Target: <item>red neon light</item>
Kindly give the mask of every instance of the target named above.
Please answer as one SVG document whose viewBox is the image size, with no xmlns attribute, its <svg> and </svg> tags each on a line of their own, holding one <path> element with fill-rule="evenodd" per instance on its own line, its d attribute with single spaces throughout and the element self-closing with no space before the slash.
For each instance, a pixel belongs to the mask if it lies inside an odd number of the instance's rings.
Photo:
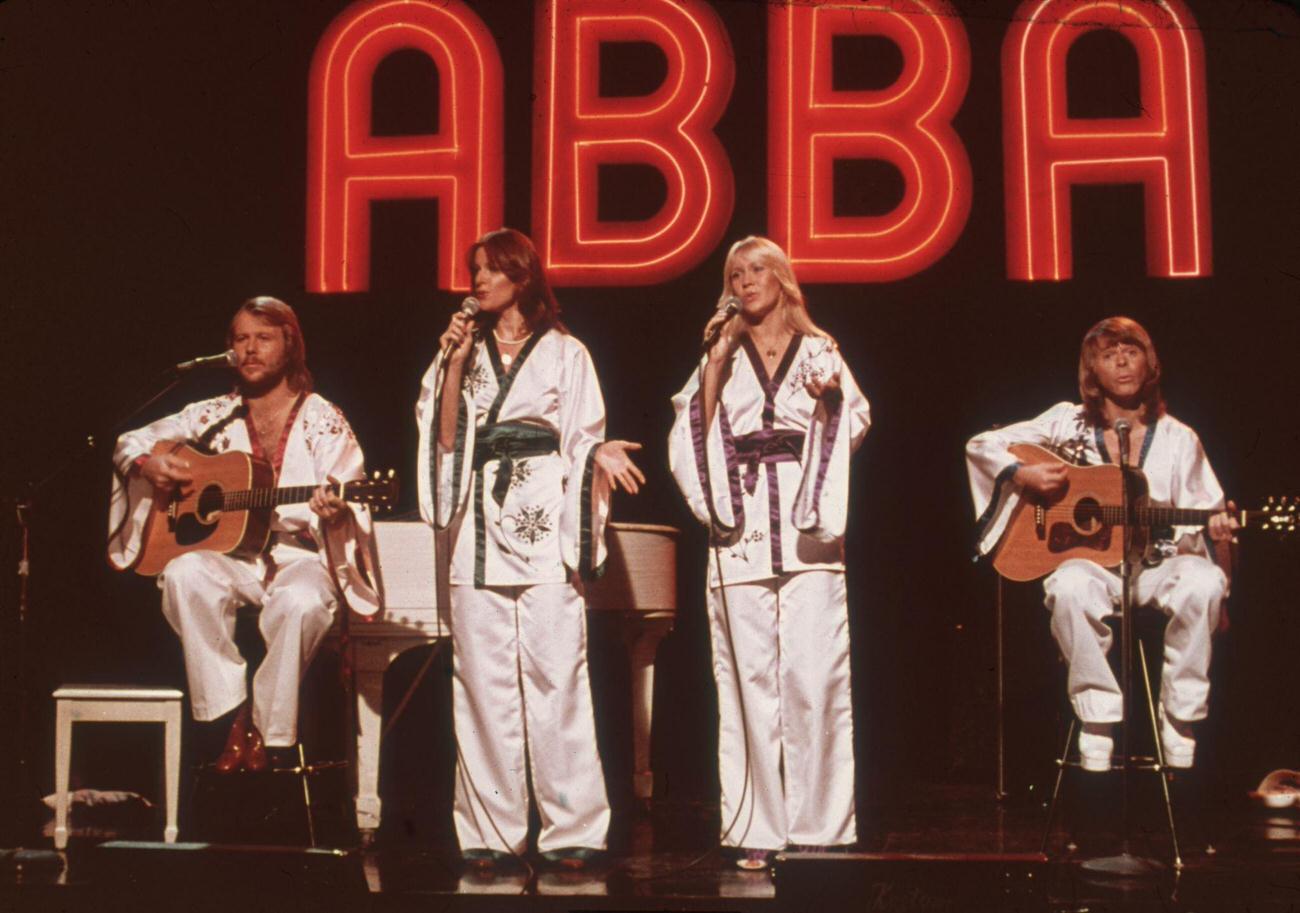
<svg viewBox="0 0 1300 913">
<path fill-rule="evenodd" d="M 970 56 L 965 31 L 947 0 L 876 0 L 864 3 L 829 0 L 809 3 L 772 3 L 769 15 L 769 202 L 772 237 L 784 246 L 804 281 L 889 281 L 912 275 L 931 265 L 952 247 L 964 226 L 970 209 L 971 184 L 969 159 L 950 122 L 966 93 Z M 881 159 L 896 165 L 905 181 L 904 199 L 892 212 L 877 216 L 834 216 L 833 211 L 833 164 L 836 159 Z M 882 90 L 835 91 L 832 85 L 832 40 L 835 35 L 881 35 L 896 43 L 903 56 L 903 71 L 894 84 Z"/>
<path fill-rule="evenodd" d="M 1203 47 L 1191 13 L 1180 0 L 1134 3 L 1129 0 L 1026 0 L 1016 13 L 1003 45 L 1004 117 L 1008 274 L 1012 279 L 1068 279 L 1072 274 L 1070 186 L 1077 183 L 1143 183 L 1144 189 L 1148 273 L 1166 277 L 1206 276 L 1211 273 L 1211 233 Z M 1067 114 L 1066 56 L 1070 47 L 1081 35 L 1098 28 L 1116 29 L 1135 47 L 1139 61 L 1142 116 L 1125 118 L 1072 119 Z"/>
<path fill-rule="evenodd" d="M 471 281 L 461 255 L 473 240 L 502 223 L 502 66 L 495 43 L 480 19 L 459 0 L 371 0 L 352 4 L 333 20 L 315 49 L 309 84 L 309 109 L 307 289 L 314 292 L 364 291 L 369 285 L 370 202 L 381 199 L 437 198 L 439 202 L 438 285 L 443 289 L 468 290 Z M 375 70 L 386 56 L 400 49 L 417 49 L 432 58 L 440 75 L 440 131 L 434 135 L 380 137 L 371 135 L 371 84 Z"/>
<path fill-rule="evenodd" d="M 644 285 L 678 276 L 704 259 L 720 241 L 732 214 L 734 187 L 728 156 L 712 131 L 729 98 L 735 74 L 729 39 L 715 12 L 699 0 L 648 0 L 632 5 L 623 0 L 574 0 L 538 4 L 533 202 L 533 232 L 553 283 L 565 285 Z M 661 171 L 668 188 L 666 202 L 657 214 L 642 221 L 601 222 L 597 217 L 597 171 L 599 164 L 646 163 Z M 599 50 L 602 42 L 641 41 L 657 44 L 667 59 L 667 76 L 659 89 L 647 96 L 610 98 L 599 95 Z"/>
</svg>

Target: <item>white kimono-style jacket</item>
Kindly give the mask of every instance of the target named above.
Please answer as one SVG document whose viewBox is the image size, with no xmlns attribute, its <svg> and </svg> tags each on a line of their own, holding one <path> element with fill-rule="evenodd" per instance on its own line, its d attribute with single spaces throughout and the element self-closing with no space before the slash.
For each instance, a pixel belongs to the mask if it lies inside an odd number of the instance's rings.
<svg viewBox="0 0 1300 913">
<path fill-rule="evenodd" d="M 1007 448 L 1016 443 L 1034 444 L 1053 451 L 1079 466 L 1114 462 L 1105 445 L 1103 429 L 1088 422 L 1083 406 L 1061 402 L 1035 418 L 981 433 L 967 442 L 967 465 L 977 521 L 979 554 L 988 554 L 998 542 L 1020 497 L 1019 487 L 1010 480 L 1020 465 Z M 1151 506 L 1198 510 L 1219 510 L 1224 506 L 1224 494 L 1194 430 L 1167 413 L 1150 424 L 1135 463 L 1147 479 Z M 1201 527 L 1175 527 L 1165 549 L 1166 553 L 1191 553 L 1210 556 Z"/>
<path fill-rule="evenodd" d="M 793 572 L 814 569 L 843 570 L 843 539 L 847 519 L 850 457 L 870 426 L 869 405 L 831 339 L 795 334 L 771 379 L 748 335 L 734 353 L 710 428 L 704 429 L 698 371 L 673 399 L 676 417 L 669 439 L 670 468 L 694 516 L 712 529 L 713 543 L 719 546 L 723 578 L 727 584 L 758 581 Z M 835 375 L 840 379 L 840 391 L 815 400 L 804 386 L 813 378 L 824 381 Z M 710 588 L 719 585 L 716 562 L 709 561 Z"/>
<path fill-rule="evenodd" d="M 109 524 L 109 563 L 120 569 L 131 568 L 139 553 L 144 524 L 153 506 L 153 485 L 131 468 L 137 459 L 150 454 L 157 442 L 184 441 L 215 453 L 234 451 L 254 454 L 274 464 L 274 453 L 262 451 L 282 442 L 264 442 L 254 447 L 255 437 L 240 395 L 232 393 L 190 404 L 177 413 L 120 436 L 115 450 Z M 267 558 L 274 566 L 315 554 L 333 573 L 345 604 L 358 614 L 372 616 L 381 608 L 369 509 L 360 504 L 351 504 L 353 521 L 325 527 L 305 503 L 277 505 L 271 522 L 271 547 L 254 561 L 260 576 L 268 571 Z M 281 467 L 275 484 L 279 487 L 318 485 L 329 477 L 344 483 L 364 478 L 364 458 L 360 447 L 342 411 L 314 392 L 304 397 L 286 428 Z"/>
<path fill-rule="evenodd" d="M 446 451 L 437 443 L 444 358 L 439 354 L 426 372 L 416 410 L 419 438 L 417 473 L 421 516 L 439 529 L 449 528 L 452 541 L 450 583 L 478 587 L 567 582 L 574 571 L 586 580 L 601 576 L 605 559 L 604 530 L 609 510 L 609 483 L 595 474 L 594 453 L 604 439 L 605 409 L 594 366 L 586 347 L 570 334 L 553 329 L 531 337 L 506 369 L 491 333 L 475 343 L 463 370 L 455 446 Z"/>
</svg>

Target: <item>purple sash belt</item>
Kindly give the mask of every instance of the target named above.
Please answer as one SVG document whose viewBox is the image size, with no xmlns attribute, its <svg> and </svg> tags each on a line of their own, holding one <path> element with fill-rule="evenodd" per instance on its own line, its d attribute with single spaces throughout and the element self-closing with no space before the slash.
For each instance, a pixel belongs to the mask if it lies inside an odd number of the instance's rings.
<svg viewBox="0 0 1300 913">
<path fill-rule="evenodd" d="M 801 458 L 805 440 L 804 432 L 785 429 L 765 429 L 736 437 L 734 441 L 737 463 L 744 467 L 744 483 L 746 492 L 752 495 L 756 487 L 758 468 L 762 463 L 798 462 Z"/>
</svg>

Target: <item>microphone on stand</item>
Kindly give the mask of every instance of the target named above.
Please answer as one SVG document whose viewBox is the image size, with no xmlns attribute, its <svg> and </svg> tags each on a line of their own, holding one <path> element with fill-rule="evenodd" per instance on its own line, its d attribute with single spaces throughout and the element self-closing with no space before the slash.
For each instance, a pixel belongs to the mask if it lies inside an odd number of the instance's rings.
<svg viewBox="0 0 1300 913">
<path fill-rule="evenodd" d="M 462 302 L 458 313 L 459 313 L 471 318 L 475 316 L 481 309 L 481 304 L 478 299 L 472 296 L 468 296 Z M 442 353 L 442 358 L 445 361 L 454 347 L 452 344 L 448 344 L 444 349 Z"/>
<path fill-rule="evenodd" d="M 737 296 L 728 296 L 714 315 L 724 314 L 728 319 L 738 313 L 742 303 Z M 705 337 L 702 347 L 702 352 L 708 352 L 716 342 L 725 324 L 725 320 L 718 322 Z"/>
<path fill-rule="evenodd" d="M 1114 422 L 1113 426 L 1116 432 L 1118 440 L 1119 456 L 1119 462 L 1121 466 L 1126 466 L 1129 462 L 1129 452 L 1130 444 L 1131 422 L 1125 419 L 1119 419 Z"/>
<path fill-rule="evenodd" d="M 233 348 L 222 353 L 193 359 L 176 364 L 173 369 L 177 373 L 183 374 L 198 369 L 219 366 L 236 366 L 237 358 Z"/>
</svg>

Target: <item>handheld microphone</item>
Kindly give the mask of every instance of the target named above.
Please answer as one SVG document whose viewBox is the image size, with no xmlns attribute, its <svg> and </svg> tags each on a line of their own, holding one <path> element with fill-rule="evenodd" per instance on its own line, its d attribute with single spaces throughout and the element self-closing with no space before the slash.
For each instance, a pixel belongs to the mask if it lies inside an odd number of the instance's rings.
<svg viewBox="0 0 1300 913">
<path fill-rule="evenodd" d="M 728 296 L 714 315 L 723 314 L 728 319 L 738 313 L 742 303 L 737 296 Z M 715 324 L 705 337 L 702 347 L 702 352 L 708 352 L 716 342 L 725 324 L 725 319 Z"/>
<path fill-rule="evenodd" d="M 1121 466 L 1128 465 L 1129 461 L 1129 450 L 1130 444 L 1131 422 L 1125 419 L 1120 419 L 1115 421 L 1113 426 L 1117 435 L 1119 447 L 1119 462 Z"/>
<path fill-rule="evenodd" d="M 178 373 L 186 373 L 198 369 L 217 366 L 236 366 L 237 358 L 233 348 L 219 354 L 196 358 L 176 364 L 173 370 Z"/>
<path fill-rule="evenodd" d="M 472 296 L 467 296 L 462 302 L 459 311 L 459 313 L 471 318 L 475 316 L 481 309 L 481 304 L 478 299 Z M 449 343 L 444 349 L 442 353 L 442 357 L 444 362 L 450 354 L 454 346 Z"/>
</svg>

